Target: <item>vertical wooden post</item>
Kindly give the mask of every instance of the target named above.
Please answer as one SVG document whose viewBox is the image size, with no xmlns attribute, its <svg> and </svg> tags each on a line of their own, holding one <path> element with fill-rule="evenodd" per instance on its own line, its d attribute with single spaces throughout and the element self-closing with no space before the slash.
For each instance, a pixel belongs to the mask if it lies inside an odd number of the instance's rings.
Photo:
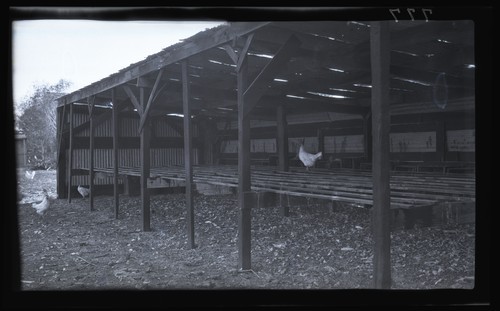
<svg viewBox="0 0 500 311">
<path fill-rule="evenodd" d="M 147 186 L 147 182 L 150 175 L 150 145 L 151 127 L 150 122 L 151 121 L 147 120 L 144 125 L 144 126 L 140 135 L 140 147 L 141 169 L 141 175 L 140 179 L 142 206 L 142 227 L 144 232 L 150 231 L 150 199 L 149 190 Z M 142 86 L 140 89 L 140 104 L 144 112 L 146 103 L 144 99 L 144 89 Z"/>
<path fill-rule="evenodd" d="M 371 161 L 372 157 L 372 121 L 371 114 L 367 114 L 369 115 L 363 117 L 364 147 L 364 152 L 366 159 L 367 159 Z"/>
<path fill-rule="evenodd" d="M 183 98 L 184 142 L 184 156 L 186 176 L 186 189 L 187 227 L 188 243 L 190 249 L 195 248 L 194 221 L 193 187 L 193 175 L 192 166 L 193 158 L 192 137 L 191 110 L 189 96 L 189 85 L 187 61 L 185 59 L 182 63 L 182 81 L 183 92 L 182 94 Z"/>
<path fill-rule="evenodd" d="M 66 188 L 67 177 L 66 152 L 66 145 L 63 133 L 64 133 L 66 121 L 65 119 L 66 115 L 65 113 L 66 105 L 64 105 L 62 109 L 58 107 L 57 122 L 59 132 L 58 133 L 59 137 L 58 141 L 57 168 L 57 192 L 58 198 L 65 198 L 66 194 L 67 186 Z M 25 141 L 24 139 L 24 152 L 26 150 Z M 26 164 L 26 158 L 23 162 Z M 26 151 L 25 153 L 25 158 L 26 156 Z"/>
<path fill-rule="evenodd" d="M 72 166 L 73 152 L 73 103 L 70 103 L 69 124 L 69 143 L 68 162 L 69 160 L 68 169 L 68 203 L 71 203 L 72 195 L 71 196 L 72 178 L 72 170 L 73 164 Z"/>
<path fill-rule="evenodd" d="M 90 129 L 89 134 L 90 138 L 89 151 L 90 155 L 89 176 L 89 187 L 90 191 L 89 198 L 89 202 L 90 210 L 93 211 L 94 209 L 94 197 L 95 193 L 94 180 L 94 122 L 93 118 L 94 114 L 94 110 L 93 101 L 91 104 L 89 101 L 90 109 L 90 115 L 89 113 L 90 121 Z"/>
<path fill-rule="evenodd" d="M 116 100 L 116 92 L 114 88 L 111 90 L 112 94 L 112 103 L 113 105 L 112 110 L 112 114 L 113 148 L 113 184 L 114 206 L 114 211 L 115 219 L 118 219 L 119 209 L 119 204 L 118 181 L 118 174 L 119 172 L 118 167 L 119 163 L 118 142 L 119 129 L 118 108 L 118 104 Z"/>
<path fill-rule="evenodd" d="M 279 105 L 277 108 L 277 138 L 278 160 L 279 170 L 284 171 L 289 171 L 288 150 L 288 130 L 286 116 L 283 105 Z"/>
<path fill-rule="evenodd" d="M 247 87 L 247 82 L 248 64 L 246 55 L 239 55 L 244 58 L 241 62 L 237 76 L 238 102 L 238 175 L 239 179 L 238 190 L 238 201 L 240 210 L 239 217 L 238 245 L 239 255 L 239 267 L 244 270 L 251 269 L 251 210 L 252 198 L 251 191 L 250 160 L 250 119 L 249 114 L 245 114 L 244 107 L 244 93 Z"/>
<path fill-rule="evenodd" d="M 323 154 L 325 153 L 324 146 L 324 132 L 322 128 L 318 128 L 317 133 L 318 144 L 318 148 L 317 152 L 323 152 Z"/>
<path fill-rule="evenodd" d="M 279 105 L 277 108 L 277 133 L 278 167 L 279 171 L 289 171 L 288 150 L 288 129 L 287 125 L 286 116 L 283 105 Z M 280 201 L 280 212 L 281 216 L 285 217 L 289 217 L 289 206 L 284 202 L 287 202 L 283 194 L 280 194 L 279 203 Z"/>
<path fill-rule="evenodd" d="M 372 86 L 372 109 L 373 157 L 372 161 L 373 165 L 372 171 L 373 177 L 373 229 L 375 243 L 374 256 L 374 287 L 380 289 L 386 289 L 391 287 L 390 232 L 390 186 L 389 182 L 390 176 L 389 143 L 390 116 L 389 111 L 389 96 L 390 78 L 389 74 L 390 58 L 390 46 L 389 27 L 387 22 L 372 22 L 370 36 L 371 50 Z"/>
</svg>

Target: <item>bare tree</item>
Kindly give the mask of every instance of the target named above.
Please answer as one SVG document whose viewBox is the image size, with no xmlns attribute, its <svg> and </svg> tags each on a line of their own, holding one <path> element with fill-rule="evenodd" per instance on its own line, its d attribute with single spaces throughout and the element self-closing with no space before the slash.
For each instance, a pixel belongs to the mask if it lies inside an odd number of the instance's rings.
<svg viewBox="0 0 500 311">
<path fill-rule="evenodd" d="M 55 99 L 63 95 L 63 91 L 69 87 L 70 83 L 64 80 L 60 80 L 57 84 L 53 85 L 43 84 L 34 86 L 34 92 L 31 96 L 23 101 L 20 106 L 23 111 L 18 119 L 17 127 L 27 135 L 26 148 L 27 162 L 32 167 L 42 167 L 47 168 L 55 163 L 57 124 L 56 104 Z"/>
</svg>

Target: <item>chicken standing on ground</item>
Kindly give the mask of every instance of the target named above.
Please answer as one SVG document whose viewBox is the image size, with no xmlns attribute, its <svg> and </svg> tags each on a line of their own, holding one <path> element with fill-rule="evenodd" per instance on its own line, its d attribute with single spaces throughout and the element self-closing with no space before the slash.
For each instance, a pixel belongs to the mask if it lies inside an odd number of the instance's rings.
<svg viewBox="0 0 500 311">
<path fill-rule="evenodd" d="M 78 191 L 82 196 L 82 198 L 84 198 L 90 194 L 90 190 L 88 188 L 82 187 L 80 184 L 77 189 Z"/>
<path fill-rule="evenodd" d="M 26 170 L 25 175 L 28 179 L 34 179 L 36 172 L 37 171 L 32 171 Z"/>
<path fill-rule="evenodd" d="M 53 200 L 48 194 L 46 189 L 43 189 L 44 195 L 44 199 L 39 203 L 33 203 L 32 206 L 36 211 L 39 215 L 45 215 L 43 214 L 47 211 L 51 204 Z"/>
<path fill-rule="evenodd" d="M 309 172 L 309 167 L 310 167 L 314 166 L 315 162 L 322 157 L 322 152 L 318 152 L 317 154 L 312 154 L 308 153 L 304 150 L 303 145 L 300 145 L 299 154 L 299 158 L 306 167 L 306 168 Z"/>
</svg>

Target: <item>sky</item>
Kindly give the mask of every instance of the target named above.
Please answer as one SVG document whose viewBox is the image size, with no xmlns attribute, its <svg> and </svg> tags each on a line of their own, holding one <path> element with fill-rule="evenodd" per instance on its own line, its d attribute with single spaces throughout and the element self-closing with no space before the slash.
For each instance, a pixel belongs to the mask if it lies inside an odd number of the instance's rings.
<svg viewBox="0 0 500 311">
<path fill-rule="evenodd" d="M 19 103 L 22 99 L 31 95 L 35 84 L 56 84 L 61 78 L 70 81 L 72 85 L 67 92 L 72 92 L 108 76 L 165 48 L 208 28 L 217 26 L 223 22 L 193 22 L 183 21 L 169 22 L 147 21 L 102 21 L 80 20 L 32 20 L 28 21 L 14 21 L 12 27 L 13 96 L 15 104 Z"/>
</svg>

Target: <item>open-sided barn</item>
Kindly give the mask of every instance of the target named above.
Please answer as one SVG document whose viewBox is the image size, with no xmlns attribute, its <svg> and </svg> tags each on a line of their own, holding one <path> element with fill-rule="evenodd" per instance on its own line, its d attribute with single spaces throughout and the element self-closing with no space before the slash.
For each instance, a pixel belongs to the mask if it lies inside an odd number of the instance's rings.
<svg viewBox="0 0 500 311">
<path fill-rule="evenodd" d="M 250 269 L 251 210 L 257 192 L 270 192 L 280 195 L 294 195 L 373 206 L 375 243 L 375 286 L 387 287 L 389 283 L 389 208 L 411 209 L 432 206 L 440 202 L 475 202 L 475 135 L 474 26 L 471 21 L 401 21 L 397 22 L 313 21 L 309 22 L 243 22 L 226 24 L 202 32 L 88 86 L 58 99 L 58 121 L 59 159 L 57 188 L 59 197 L 75 196 L 77 185 L 90 185 L 90 209 L 97 189 L 113 185 L 115 216 L 119 213 L 120 184 L 128 194 L 138 185 L 142 199 L 143 231 L 150 231 L 149 193 L 151 188 L 177 186 L 186 187 L 189 246 L 194 247 L 193 193 L 197 183 L 237 187 L 239 195 L 239 267 Z M 324 157 L 316 163 L 316 169 L 307 172 L 296 156 L 301 142 L 307 152 L 322 152 Z M 281 206 L 281 213 L 287 215 L 287 206 Z"/>
</svg>

